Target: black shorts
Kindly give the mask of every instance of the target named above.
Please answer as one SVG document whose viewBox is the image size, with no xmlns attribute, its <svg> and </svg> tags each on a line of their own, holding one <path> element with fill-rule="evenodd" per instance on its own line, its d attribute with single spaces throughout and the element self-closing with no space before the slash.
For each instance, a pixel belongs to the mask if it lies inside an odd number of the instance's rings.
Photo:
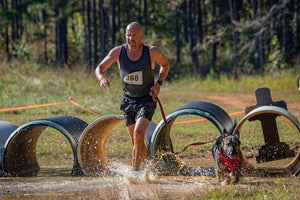
<svg viewBox="0 0 300 200">
<path fill-rule="evenodd" d="M 125 120 L 126 126 L 128 126 L 132 124 L 135 124 L 137 119 L 141 117 L 147 118 L 150 122 L 151 121 L 155 111 L 156 107 L 156 102 L 152 100 L 152 96 L 148 95 L 144 97 L 138 98 L 132 98 L 125 95 L 122 96 L 122 97 L 120 109 L 123 111 Z"/>
</svg>

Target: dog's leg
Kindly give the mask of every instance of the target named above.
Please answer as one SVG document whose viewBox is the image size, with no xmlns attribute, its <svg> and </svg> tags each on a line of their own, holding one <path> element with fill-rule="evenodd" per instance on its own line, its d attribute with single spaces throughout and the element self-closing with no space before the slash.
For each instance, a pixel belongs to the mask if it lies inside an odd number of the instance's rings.
<svg viewBox="0 0 300 200">
<path fill-rule="evenodd" d="M 240 174 L 238 170 L 234 172 L 231 172 L 231 183 L 233 184 L 237 184 L 239 182 Z"/>
<path fill-rule="evenodd" d="M 218 183 L 220 183 L 221 179 L 220 174 L 220 170 L 218 165 L 219 164 L 215 162 L 215 172 Z"/>
<path fill-rule="evenodd" d="M 224 173 L 223 171 L 223 181 L 221 183 L 222 186 L 225 186 L 230 184 L 232 179 L 231 178 L 232 175 L 230 174 L 233 172 L 227 173 L 228 172 Z"/>
<path fill-rule="evenodd" d="M 242 175 L 242 160 L 241 158 L 236 168 L 234 181 L 232 182 L 235 184 L 239 182 L 240 178 Z"/>
</svg>

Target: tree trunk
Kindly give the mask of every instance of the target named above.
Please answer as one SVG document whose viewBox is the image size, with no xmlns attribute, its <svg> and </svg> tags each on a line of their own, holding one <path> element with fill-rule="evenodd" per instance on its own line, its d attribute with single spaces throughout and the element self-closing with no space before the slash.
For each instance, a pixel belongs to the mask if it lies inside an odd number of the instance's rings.
<svg viewBox="0 0 300 200">
<path fill-rule="evenodd" d="M 262 27 L 262 25 L 261 24 L 258 28 L 257 45 L 258 62 L 257 60 L 258 66 L 260 71 L 263 70 L 264 60 L 264 45 L 263 47 L 264 41 L 263 36 L 264 36 L 262 31 L 261 33 Z M 262 1 L 263 0 L 258 0 L 257 3 L 257 18 L 260 19 L 261 17 Z"/>
<path fill-rule="evenodd" d="M 141 18 L 141 8 L 142 6 L 141 1 L 143 0 L 138 0 L 138 6 L 137 10 L 138 12 L 138 16 L 137 16 L 140 21 Z"/>
<path fill-rule="evenodd" d="M 117 41 L 119 44 L 122 42 L 122 35 L 120 31 L 121 24 L 120 11 L 121 11 L 120 8 L 120 1 L 118 0 L 116 4 L 116 19 L 117 17 L 116 24 L 116 32 L 118 32 L 118 36 Z"/>
<path fill-rule="evenodd" d="M 188 7 L 187 11 L 188 15 L 188 37 L 189 41 L 190 53 L 192 65 L 192 69 L 195 74 L 197 71 L 198 63 L 197 52 L 195 49 L 196 45 L 195 30 L 194 15 L 193 11 L 194 11 L 193 7 L 194 8 L 193 0 L 188 0 Z"/>
<path fill-rule="evenodd" d="M 93 62 L 92 67 L 93 65 L 93 70 L 95 69 L 98 62 L 98 41 L 97 43 L 98 36 L 98 28 L 97 23 L 96 8 L 97 10 L 96 5 L 96 0 L 94 0 L 92 1 L 93 5 L 93 10 L 92 8 L 93 12 L 93 46 L 94 44 L 93 53 Z"/>
<path fill-rule="evenodd" d="M 8 57 L 10 52 L 9 49 L 9 41 L 8 28 L 6 24 L 5 29 L 3 35 L 4 35 L 5 41 L 5 51 L 7 55 Z M 3 11 L 7 11 L 8 7 L 7 0 L 2 0 L 1 2 L 1 6 L 3 10 Z"/>
<path fill-rule="evenodd" d="M 91 5 L 90 0 L 86 0 L 85 14 L 86 14 L 85 32 L 85 50 L 84 59 L 86 67 L 88 71 L 89 72 L 90 72 L 92 67 L 91 52 L 91 19 L 90 15 L 91 9 Z"/>
<path fill-rule="evenodd" d="M 202 11 L 202 22 L 203 22 L 207 22 L 208 21 L 207 18 L 207 14 L 208 16 L 205 4 L 205 1 L 200 1 L 200 3 L 202 6 L 201 5 Z M 202 23 L 202 27 L 203 37 L 208 34 L 206 33 L 208 32 L 207 29 L 208 28 L 207 23 L 204 23 L 204 26 L 203 23 Z"/>
<path fill-rule="evenodd" d="M 216 29 L 215 14 L 216 4 L 215 0 L 211 0 L 211 9 L 212 25 L 212 31 L 213 39 L 212 56 L 212 68 L 213 72 L 216 72 L 217 53 L 217 44 L 215 39 L 216 35 Z"/>
<path fill-rule="evenodd" d="M 125 12 L 128 11 L 132 9 L 131 0 L 124 0 L 123 2 L 123 6 L 125 9 L 123 13 L 124 13 L 124 18 L 123 16 L 125 24 L 127 24 L 131 22 L 131 12 Z"/>
<path fill-rule="evenodd" d="M 229 5 L 231 21 L 232 28 L 233 42 L 234 60 L 234 73 L 237 78 L 239 67 L 239 54 L 238 50 L 239 36 L 238 32 L 235 29 L 235 25 L 234 21 L 238 21 L 239 19 L 239 14 L 238 4 L 236 0 L 229 0 Z"/>
<path fill-rule="evenodd" d="M 11 22 L 11 39 L 13 43 L 16 42 L 17 34 L 16 18 L 16 17 L 15 13 L 12 17 Z M 11 8 L 12 10 L 16 10 L 16 0 L 11 0 Z M 14 46 L 12 46 L 13 51 L 14 50 Z"/>
<path fill-rule="evenodd" d="M 188 22 L 189 24 L 188 20 L 187 15 L 188 17 L 187 6 L 187 0 L 184 0 L 182 4 L 183 6 L 182 5 L 183 15 L 183 24 L 184 40 L 187 44 L 188 42 Z"/>
<path fill-rule="evenodd" d="M 174 24 L 175 30 L 176 46 L 176 64 L 180 64 L 181 60 L 180 49 L 181 44 L 180 46 L 179 28 L 179 17 L 178 6 L 176 6 L 175 9 L 175 17 L 174 21 L 175 25 Z"/>
<path fill-rule="evenodd" d="M 147 15 L 147 0 L 144 0 L 144 1 L 143 5 L 144 3 L 143 16 L 144 22 L 145 32 L 148 30 L 146 28 L 148 23 L 147 18 L 148 18 Z"/>
<path fill-rule="evenodd" d="M 111 0 L 111 21 L 110 19 L 111 23 L 111 32 L 112 44 L 113 48 L 115 46 L 115 42 L 116 26 L 116 22 L 115 24 L 116 17 L 115 6 L 116 8 L 115 4 L 116 6 L 115 0 Z"/>
<path fill-rule="evenodd" d="M 296 49 L 299 53 L 300 49 L 300 1 L 298 1 L 300 0 L 296 1 L 296 5 L 297 3 L 296 8 L 297 8 L 296 13 Z"/>
<path fill-rule="evenodd" d="M 102 60 L 105 56 L 105 26 L 104 15 L 103 0 L 98 0 L 99 8 L 99 15 L 100 31 L 100 46 L 101 58 Z"/>
<path fill-rule="evenodd" d="M 202 11 L 201 4 L 201 0 L 197 0 L 196 2 L 197 6 L 196 5 L 197 9 L 197 22 L 198 36 L 199 42 L 202 43 L 203 39 L 203 35 L 202 20 Z"/>
<path fill-rule="evenodd" d="M 56 60 L 56 64 L 61 67 L 62 65 L 61 50 L 60 31 L 60 20 L 58 19 L 60 7 L 59 3 L 56 1 L 54 5 L 54 14 L 56 18 L 55 19 L 55 44 Z"/>
<path fill-rule="evenodd" d="M 294 44 L 293 39 L 294 38 L 291 25 L 290 26 L 291 21 L 292 23 L 293 17 L 292 13 L 294 13 L 294 8 L 293 10 L 294 4 L 290 1 L 289 1 L 285 3 L 285 6 L 283 10 L 282 27 L 282 37 L 283 45 L 282 43 L 284 60 L 285 62 L 289 62 L 291 53 L 292 52 L 294 48 Z"/>
<path fill-rule="evenodd" d="M 110 24 L 109 15 L 105 9 L 104 10 L 104 19 L 103 23 L 104 21 L 105 37 L 105 49 L 107 52 L 107 48 L 112 48 L 114 47 L 110 44 L 112 43 L 106 42 L 109 41 L 109 33 L 111 32 L 110 27 L 111 27 Z M 105 53 L 107 53 L 106 51 Z"/>
<path fill-rule="evenodd" d="M 23 4 L 22 0 L 17 0 L 17 12 L 18 10 L 17 19 L 17 31 L 18 29 L 17 33 L 19 34 L 17 34 L 18 36 L 16 37 L 21 38 L 23 34 L 23 22 L 22 22 L 23 20 L 21 8 L 22 7 L 23 7 L 22 3 Z"/>
<path fill-rule="evenodd" d="M 253 12 L 254 20 L 255 20 L 260 23 L 260 24 L 255 27 L 255 41 L 256 51 L 251 54 L 256 56 L 253 57 L 255 58 L 255 62 L 254 66 L 257 71 L 261 73 L 263 70 L 264 59 L 263 40 L 262 25 L 260 21 L 261 17 L 261 0 L 252 0 Z"/>
<path fill-rule="evenodd" d="M 252 64 L 254 69 L 258 68 L 257 67 L 256 58 L 256 35 L 255 37 L 256 28 L 253 28 L 254 31 L 251 32 L 251 34 L 248 34 L 248 39 L 252 45 L 251 45 L 249 53 L 249 59 L 248 59 L 251 64 Z M 249 7 L 252 7 L 252 12 L 249 12 L 247 21 L 253 21 L 255 20 L 255 16 L 257 11 L 257 5 L 256 0 L 247 0 L 247 4 L 252 5 Z"/>
<path fill-rule="evenodd" d="M 62 59 L 63 63 L 68 64 L 68 51 L 67 34 L 67 19 L 65 15 L 62 20 L 61 26 L 62 24 L 61 30 L 62 28 L 61 36 L 62 40 L 61 38 L 62 44 L 61 42 L 62 48 L 61 46 L 62 50 L 63 60 Z"/>
<path fill-rule="evenodd" d="M 276 33 L 275 27 L 276 21 L 276 16 L 274 12 L 270 13 L 271 16 L 270 17 L 270 42 L 269 40 L 270 44 L 270 53 L 273 53 L 274 51 L 273 46 L 275 45 L 272 45 L 273 40 L 274 36 Z M 272 0 L 270 0 L 269 5 L 270 3 L 269 10 L 272 10 L 273 6 L 276 6 L 275 2 Z"/>
<path fill-rule="evenodd" d="M 47 27 L 48 27 L 46 23 L 48 22 L 46 22 L 47 20 L 47 16 L 46 11 L 44 8 L 42 11 L 42 22 L 44 26 L 44 32 L 43 36 L 44 46 L 44 61 L 47 62 L 48 60 L 47 45 Z"/>
<path fill-rule="evenodd" d="M 55 22 L 55 41 L 56 57 L 56 61 L 57 65 L 61 67 L 64 63 L 67 64 L 68 57 L 67 44 L 67 21 L 66 16 L 60 16 L 61 5 L 60 2 L 56 1 L 55 0 L 54 6 Z"/>
</svg>

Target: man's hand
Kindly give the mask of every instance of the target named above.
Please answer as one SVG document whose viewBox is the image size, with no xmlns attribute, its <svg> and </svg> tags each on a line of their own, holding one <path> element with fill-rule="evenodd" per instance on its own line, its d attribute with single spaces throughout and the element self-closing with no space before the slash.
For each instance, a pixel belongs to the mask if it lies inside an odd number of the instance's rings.
<svg viewBox="0 0 300 200">
<path fill-rule="evenodd" d="M 99 80 L 100 84 L 100 86 L 103 90 L 106 86 L 109 87 L 110 87 L 110 83 L 107 79 L 103 78 L 101 78 L 100 82 Z"/>
<path fill-rule="evenodd" d="M 156 83 L 151 87 L 149 94 L 152 96 L 153 101 L 156 101 L 156 97 L 159 95 L 160 91 L 160 85 Z"/>
</svg>

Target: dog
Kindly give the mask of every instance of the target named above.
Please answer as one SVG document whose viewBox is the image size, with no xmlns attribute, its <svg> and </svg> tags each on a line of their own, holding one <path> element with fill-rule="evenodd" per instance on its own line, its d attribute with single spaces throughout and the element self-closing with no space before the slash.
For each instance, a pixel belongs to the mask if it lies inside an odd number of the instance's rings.
<svg viewBox="0 0 300 200">
<path fill-rule="evenodd" d="M 225 185 L 238 183 L 239 180 L 241 175 L 243 157 L 242 153 L 240 149 L 240 145 L 241 143 L 239 137 L 239 132 L 237 131 L 236 130 L 234 134 L 230 134 L 224 129 L 222 134 L 221 135 L 217 140 L 212 149 L 216 177 L 218 182 Z"/>
</svg>

